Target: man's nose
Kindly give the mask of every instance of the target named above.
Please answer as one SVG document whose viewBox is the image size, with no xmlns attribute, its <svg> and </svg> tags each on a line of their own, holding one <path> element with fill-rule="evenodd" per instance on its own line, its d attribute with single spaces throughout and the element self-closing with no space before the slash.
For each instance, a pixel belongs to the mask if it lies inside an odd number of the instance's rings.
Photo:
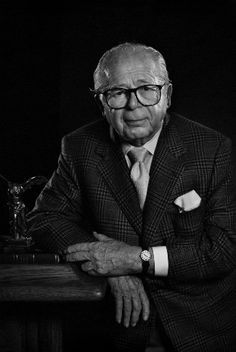
<svg viewBox="0 0 236 352">
<path fill-rule="evenodd" d="M 128 100 L 127 105 L 128 108 L 133 110 L 134 109 L 140 105 L 141 105 L 138 100 L 134 92 L 130 92 L 130 95 Z"/>
</svg>

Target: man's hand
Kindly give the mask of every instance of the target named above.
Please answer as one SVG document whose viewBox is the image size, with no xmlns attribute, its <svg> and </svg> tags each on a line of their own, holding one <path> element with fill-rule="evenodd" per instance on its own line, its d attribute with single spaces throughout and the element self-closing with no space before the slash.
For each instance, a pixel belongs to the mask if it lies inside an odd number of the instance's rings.
<svg viewBox="0 0 236 352">
<path fill-rule="evenodd" d="M 150 307 L 149 300 L 144 289 L 141 279 L 135 276 L 126 276 L 112 277 L 108 278 L 108 282 L 110 286 L 116 302 L 116 322 L 121 323 L 123 317 L 123 323 L 125 327 L 134 326 L 136 325 L 141 315 L 144 320 L 148 319 L 150 312 Z"/>
<path fill-rule="evenodd" d="M 69 246 L 65 252 L 67 261 L 71 262 L 78 261 L 86 261 L 81 266 L 82 270 L 91 275 L 100 276 L 112 276 L 129 274 L 140 273 L 142 270 L 141 260 L 139 256 L 142 248 L 135 246 L 130 246 L 124 242 L 115 240 L 101 234 L 94 232 L 94 237 L 99 240 L 95 242 L 80 243 Z"/>
</svg>

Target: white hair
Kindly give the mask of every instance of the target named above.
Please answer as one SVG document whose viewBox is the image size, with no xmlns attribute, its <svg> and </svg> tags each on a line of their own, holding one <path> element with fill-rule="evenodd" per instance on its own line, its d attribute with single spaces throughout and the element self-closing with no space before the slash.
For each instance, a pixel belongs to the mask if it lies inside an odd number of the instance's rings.
<svg viewBox="0 0 236 352">
<path fill-rule="evenodd" d="M 104 88 L 104 84 L 106 86 L 109 73 L 111 67 L 117 57 L 128 53 L 132 53 L 145 52 L 149 53 L 160 69 L 162 77 L 164 81 L 169 82 L 169 78 L 165 60 L 162 54 L 158 51 L 152 47 L 148 46 L 138 43 L 133 43 L 125 42 L 106 51 L 100 59 L 96 68 L 93 75 L 94 79 L 94 86 L 96 90 L 100 88 Z"/>
</svg>

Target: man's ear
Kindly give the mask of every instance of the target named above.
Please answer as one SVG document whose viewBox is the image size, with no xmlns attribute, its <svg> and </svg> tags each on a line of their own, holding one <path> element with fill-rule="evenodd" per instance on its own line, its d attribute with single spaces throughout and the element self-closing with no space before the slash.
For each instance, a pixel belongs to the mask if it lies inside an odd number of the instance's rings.
<svg viewBox="0 0 236 352">
<path fill-rule="evenodd" d="M 102 115 L 105 116 L 105 112 L 103 103 L 102 98 L 101 94 L 100 96 L 99 94 L 96 98 L 96 102 L 98 106 L 100 111 L 101 111 Z"/>
<path fill-rule="evenodd" d="M 167 92 L 167 107 L 169 108 L 171 105 L 171 99 L 173 90 L 173 86 L 171 83 L 168 85 Z"/>
</svg>

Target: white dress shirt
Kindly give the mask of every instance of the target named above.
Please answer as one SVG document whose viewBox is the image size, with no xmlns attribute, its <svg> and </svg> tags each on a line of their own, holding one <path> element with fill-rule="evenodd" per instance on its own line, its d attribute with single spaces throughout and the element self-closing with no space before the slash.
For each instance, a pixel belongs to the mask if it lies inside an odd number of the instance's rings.
<svg viewBox="0 0 236 352">
<path fill-rule="evenodd" d="M 157 276 L 167 276 L 168 274 L 169 261 L 168 260 L 168 254 L 166 246 L 155 246 L 157 247 L 152 247 L 154 259 L 154 274 Z M 146 143 L 145 144 L 141 146 L 145 148 L 149 151 L 149 157 L 146 164 L 145 165 L 149 174 L 150 170 L 150 169 L 155 149 L 161 132 L 162 127 L 153 137 L 151 137 L 153 138 Z M 131 163 L 127 154 L 131 149 L 135 147 L 128 143 L 124 143 L 123 145 L 122 143 L 122 149 L 125 156 L 126 161 L 129 168 L 131 167 Z"/>
</svg>

